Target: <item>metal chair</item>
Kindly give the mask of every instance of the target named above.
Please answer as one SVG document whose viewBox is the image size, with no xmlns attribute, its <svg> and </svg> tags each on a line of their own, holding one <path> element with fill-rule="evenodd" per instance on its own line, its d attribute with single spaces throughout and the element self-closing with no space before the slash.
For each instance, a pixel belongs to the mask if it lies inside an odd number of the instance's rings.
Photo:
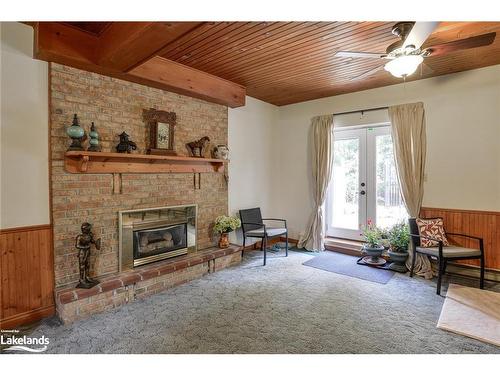
<svg viewBox="0 0 500 375">
<path fill-rule="evenodd" d="M 242 224 L 243 240 L 243 251 L 246 244 L 246 238 L 248 237 L 261 239 L 261 249 L 264 253 L 263 265 L 265 266 L 267 255 L 266 250 L 268 238 L 284 235 L 286 239 L 285 250 L 288 257 L 288 233 L 286 220 L 273 218 L 262 218 L 260 207 L 248 209 L 240 210 L 239 213 Z M 271 227 L 265 224 L 264 221 L 277 221 L 282 222 L 284 226 L 276 227 Z"/>
<path fill-rule="evenodd" d="M 445 234 L 464 237 L 473 239 L 479 241 L 479 249 L 474 249 L 455 246 L 444 246 L 442 241 L 437 240 L 431 237 L 420 235 L 417 223 L 416 222 L 416 218 L 410 218 L 409 221 L 410 234 L 413 247 L 413 257 L 410 272 L 410 277 L 413 277 L 416 257 L 416 253 L 432 256 L 438 259 L 438 269 L 437 294 L 440 295 L 442 279 L 442 276 L 446 273 L 447 260 L 476 259 L 480 259 L 480 289 L 484 289 L 484 250 L 483 239 L 481 238 L 459 233 L 447 233 Z M 420 238 L 424 238 L 438 242 L 438 247 L 420 247 Z"/>
</svg>

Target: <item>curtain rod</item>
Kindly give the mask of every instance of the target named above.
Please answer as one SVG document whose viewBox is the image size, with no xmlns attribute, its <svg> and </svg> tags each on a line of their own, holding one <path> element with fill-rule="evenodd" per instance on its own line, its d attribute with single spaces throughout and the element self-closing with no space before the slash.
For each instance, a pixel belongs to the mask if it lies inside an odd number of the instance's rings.
<svg viewBox="0 0 500 375">
<path fill-rule="evenodd" d="M 356 110 L 343 112 L 337 113 L 333 113 L 334 116 L 350 114 L 362 112 L 360 113 L 362 114 L 365 112 L 381 110 L 388 109 L 389 107 L 387 106 L 385 107 L 379 107 L 366 109 L 360 110 Z"/>
</svg>

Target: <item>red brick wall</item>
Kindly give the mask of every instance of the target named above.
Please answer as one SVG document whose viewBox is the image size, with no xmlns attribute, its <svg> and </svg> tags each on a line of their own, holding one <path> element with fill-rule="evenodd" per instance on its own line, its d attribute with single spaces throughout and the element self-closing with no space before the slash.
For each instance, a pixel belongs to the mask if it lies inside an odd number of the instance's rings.
<svg viewBox="0 0 500 375">
<path fill-rule="evenodd" d="M 228 209 L 227 186 L 222 174 L 214 173 L 201 174 L 201 191 L 193 188 L 193 174 L 123 174 L 122 194 L 112 194 L 112 174 L 91 175 L 65 173 L 63 164 L 64 154 L 70 142 L 64 129 L 71 124 L 73 114 L 77 112 L 81 126 L 88 130 L 93 120 L 99 133 L 103 151 L 114 152 L 114 147 L 118 142 L 118 134 L 125 130 L 138 145 L 137 153 L 145 153 L 147 129 L 142 119 L 142 111 L 145 107 L 177 112 L 177 122 L 175 137 L 175 149 L 179 155 L 188 155 L 184 144 L 206 135 L 210 137 L 212 145 L 227 144 L 227 107 L 180 95 L 56 64 L 51 64 L 50 77 L 51 115 L 52 210 L 53 214 L 56 287 L 75 283 L 78 279 L 78 268 L 77 253 L 74 247 L 74 238 L 79 233 L 81 222 L 88 221 L 94 225 L 94 233 L 102 239 L 102 248 L 92 256 L 92 273 L 95 277 L 116 273 L 118 269 L 118 210 L 198 203 L 198 248 L 202 249 L 214 245 L 209 227 L 217 215 L 226 214 Z"/>
</svg>

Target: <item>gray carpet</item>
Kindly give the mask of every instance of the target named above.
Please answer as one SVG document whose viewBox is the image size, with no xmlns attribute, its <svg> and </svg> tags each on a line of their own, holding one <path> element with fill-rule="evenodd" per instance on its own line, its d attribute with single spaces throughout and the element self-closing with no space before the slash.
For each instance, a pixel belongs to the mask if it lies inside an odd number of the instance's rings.
<svg viewBox="0 0 500 375">
<path fill-rule="evenodd" d="M 267 266 L 263 268 L 261 252 L 248 252 L 242 265 L 221 271 L 148 298 L 67 326 L 60 325 L 53 319 L 47 320 L 33 330 L 32 337 L 44 335 L 50 338 L 49 353 L 500 353 L 500 349 L 484 343 L 437 329 L 436 325 L 444 299 L 435 294 L 435 283 L 418 278 L 412 279 L 405 275 L 397 274 L 385 285 L 379 284 L 320 270 L 302 265 L 311 255 L 291 251 L 287 259 L 281 254 L 270 253 Z"/>
<path fill-rule="evenodd" d="M 356 263 L 359 258 L 343 254 L 327 251 L 303 263 L 304 265 L 344 275 L 378 283 L 385 284 L 393 277 L 394 272 L 390 270 L 376 268 L 371 266 L 359 265 Z"/>
</svg>

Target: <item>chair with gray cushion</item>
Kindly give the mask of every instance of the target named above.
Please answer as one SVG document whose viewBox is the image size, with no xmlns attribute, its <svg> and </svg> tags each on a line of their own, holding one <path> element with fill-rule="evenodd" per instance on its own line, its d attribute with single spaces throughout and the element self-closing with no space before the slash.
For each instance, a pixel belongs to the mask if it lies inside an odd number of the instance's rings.
<svg viewBox="0 0 500 375">
<path fill-rule="evenodd" d="M 410 218 L 409 221 L 410 234 L 413 247 L 413 257 L 410 272 L 410 277 L 413 277 L 416 255 L 418 253 L 434 257 L 438 259 L 438 270 L 437 293 L 440 296 L 442 277 L 446 271 L 447 260 L 476 259 L 480 259 L 480 288 L 484 289 L 484 247 L 482 238 L 472 236 L 464 234 L 454 233 L 445 233 L 448 235 L 460 236 L 472 239 L 478 241 L 479 249 L 468 248 L 457 246 L 444 246 L 442 241 L 426 236 L 420 235 L 417 223 L 415 218 Z M 420 238 L 424 238 L 438 242 L 438 246 L 434 247 L 421 247 Z"/>
<path fill-rule="evenodd" d="M 261 249 L 264 253 L 264 257 L 263 264 L 266 265 L 267 254 L 266 256 L 267 239 L 270 238 L 285 235 L 286 241 L 285 248 L 286 256 L 288 256 L 288 233 L 286 220 L 273 218 L 262 218 L 261 212 L 260 208 L 243 209 L 239 211 L 240 217 L 242 223 L 243 241 L 243 250 L 245 247 L 247 237 L 254 238 L 261 238 Z M 277 222 L 281 224 L 277 226 L 270 226 L 264 223 L 266 221 Z"/>
</svg>

